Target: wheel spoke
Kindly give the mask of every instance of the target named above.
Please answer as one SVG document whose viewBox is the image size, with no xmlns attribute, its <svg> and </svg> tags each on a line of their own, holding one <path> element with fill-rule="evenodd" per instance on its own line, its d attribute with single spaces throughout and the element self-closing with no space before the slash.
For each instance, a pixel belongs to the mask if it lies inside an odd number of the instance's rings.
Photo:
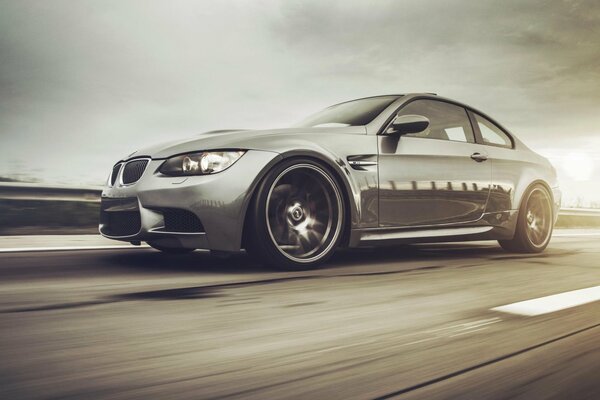
<svg viewBox="0 0 600 400">
<path fill-rule="evenodd" d="M 325 231 L 326 227 L 325 223 L 320 221 L 316 219 L 314 219 L 310 222 L 310 226 L 313 231 L 317 231 L 321 232 Z"/>
<path fill-rule="evenodd" d="M 312 248 L 311 242 L 306 232 L 303 233 L 298 235 L 298 242 L 299 242 L 302 249 L 305 253 L 310 251 Z"/>
<path fill-rule="evenodd" d="M 313 246 L 318 244 L 321 243 L 322 239 L 323 239 L 324 235 L 312 229 L 308 231 L 308 235 L 310 239 L 311 245 L 313 245 Z"/>
</svg>

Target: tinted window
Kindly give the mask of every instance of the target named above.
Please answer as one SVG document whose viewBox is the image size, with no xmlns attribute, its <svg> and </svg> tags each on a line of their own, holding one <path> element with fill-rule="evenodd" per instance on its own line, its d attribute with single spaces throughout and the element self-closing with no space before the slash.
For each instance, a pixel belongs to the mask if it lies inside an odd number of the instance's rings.
<svg viewBox="0 0 600 400">
<path fill-rule="evenodd" d="M 498 127 L 493 123 L 480 115 L 474 114 L 477 124 L 482 136 L 483 142 L 485 144 L 497 145 L 512 148 L 512 144 L 511 140 L 506 133 L 505 133 Z"/>
<path fill-rule="evenodd" d="M 444 102 L 432 100 L 417 100 L 408 104 L 400 110 L 399 115 L 421 115 L 427 117 L 430 121 L 430 126 L 425 131 L 415 134 L 405 135 L 407 136 L 465 142 L 474 143 L 474 136 L 468 116 L 465 109 L 456 105 Z"/>
<path fill-rule="evenodd" d="M 329 107 L 322 111 L 309 117 L 305 120 L 296 125 L 302 127 L 331 126 L 354 126 L 367 125 L 395 100 L 400 96 L 381 96 L 377 97 L 356 100 L 343 103 Z"/>
</svg>

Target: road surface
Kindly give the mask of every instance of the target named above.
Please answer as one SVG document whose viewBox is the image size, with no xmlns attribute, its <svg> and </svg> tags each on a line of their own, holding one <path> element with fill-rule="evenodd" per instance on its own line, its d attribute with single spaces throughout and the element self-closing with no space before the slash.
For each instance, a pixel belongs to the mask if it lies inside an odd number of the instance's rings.
<svg viewBox="0 0 600 400">
<path fill-rule="evenodd" d="M 555 236 L 546 252 L 540 255 L 508 254 L 492 242 L 406 246 L 393 249 L 347 251 L 339 253 L 325 269 L 306 272 L 273 272 L 257 265 L 242 255 L 227 259 L 213 258 L 203 252 L 169 257 L 147 248 L 64 251 L 4 252 L 0 257 L 0 399 L 86 399 L 107 398 L 126 399 L 277 398 L 372 399 L 376 398 L 439 399 L 445 398 L 500 399 L 600 399 L 600 300 L 600 233 Z"/>
</svg>

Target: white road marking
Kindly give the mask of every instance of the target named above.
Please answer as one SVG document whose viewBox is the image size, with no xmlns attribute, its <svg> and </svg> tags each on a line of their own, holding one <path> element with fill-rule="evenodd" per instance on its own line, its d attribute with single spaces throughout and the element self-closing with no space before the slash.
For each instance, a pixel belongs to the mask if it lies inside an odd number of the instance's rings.
<svg viewBox="0 0 600 400">
<path fill-rule="evenodd" d="M 122 245 L 104 245 L 102 246 L 74 246 L 52 247 L 46 247 L 12 248 L 4 248 L 0 249 L 0 253 L 17 252 L 31 252 L 54 251 L 62 251 L 85 250 L 104 250 L 127 249 L 131 249 L 148 248 L 151 246 L 145 245 L 136 246 Z"/>
<path fill-rule="evenodd" d="M 588 288 L 566 292 L 554 295 L 529 300 L 492 308 L 492 310 L 512 314 L 528 316 L 535 316 L 554 312 L 593 302 L 600 300 L 600 286 L 596 286 Z"/>
</svg>

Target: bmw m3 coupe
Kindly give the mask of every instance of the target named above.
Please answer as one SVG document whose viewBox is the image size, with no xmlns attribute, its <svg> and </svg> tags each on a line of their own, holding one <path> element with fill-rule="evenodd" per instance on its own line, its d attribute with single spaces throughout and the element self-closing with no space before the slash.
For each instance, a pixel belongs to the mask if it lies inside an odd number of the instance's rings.
<svg viewBox="0 0 600 400">
<path fill-rule="evenodd" d="M 244 249 L 270 266 L 288 269 L 311 268 L 323 263 L 339 248 L 383 245 L 392 246 L 400 243 L 481 240 L 497 240 L 504 249 L 517 252 L 542 252 L 550 240 L 561 198 L 555 171 L 548 161 L 528 148 L 514 135 L 488 115 L 464 104 L 432 94 L 387 95 L 358 99 L 331 106 L 291 128 L 268 130 L 233 130 L 209 132 L 187 139 L 141 149 L 117 162 L 111 172 L 101 198 L 100 232 L 104 237 L 138 244 L 142 241 L 159 250 L 173 253 L 204 249 L 216 252 L 237 252 Z"/>
</svg>

